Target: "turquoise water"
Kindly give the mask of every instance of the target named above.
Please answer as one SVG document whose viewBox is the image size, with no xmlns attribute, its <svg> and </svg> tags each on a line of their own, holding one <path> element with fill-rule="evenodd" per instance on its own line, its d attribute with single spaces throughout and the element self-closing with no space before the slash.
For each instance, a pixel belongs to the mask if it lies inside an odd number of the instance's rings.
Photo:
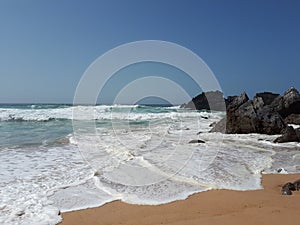
<svg viewBox="0 0 300 225">
<path fill-rule="evenodd" d="M 29 121 L 10 121 L 0 122 L 0 134 L 1 132 L 0 141 L 0 146 L 4 147 L 8 147 L 15 146 L 22 147 L 22 145 L 37 145 L 49 143 L 53 142 L 58 139 L 62 137 L 66 136 L 72 132 L 72 124 L 70 120 L 52 120 L 47 122 Z"/>
<path fill-rule="evenodd" d="M 0 147 L 29 145 L 50 143 L 69 134 L 73 131 L 70 111 L 62 112 L 60 115 L 51 117 L 51 110 L 58 110 L 71 109 L 72 105 L 40 104 L 5 104 L 0 106 Z M 149 106 L 144 106 L 117 108 L 108 106 L 105 110 L 106 113 L 137 113 L 141 114 L 156 113 L 163 113 L 176 112 L 177 109 L 168 108 L 160 106 L 159 107 Z M 106 126 L 111 126 L 111 119 L 97 119 L 96 124 L 97 127 Z M 149 121 L 145 120 L 141 121 L 129 121 L 130 125 L 142 125 L 146 126 L 149 125 Z M 36 117 L 32 116 L 29 118 L 25 118 L 32 115 L 33 110 L 36 114 Z M 36 113 L 43 110 L 42 114 Z"/>
</svg>

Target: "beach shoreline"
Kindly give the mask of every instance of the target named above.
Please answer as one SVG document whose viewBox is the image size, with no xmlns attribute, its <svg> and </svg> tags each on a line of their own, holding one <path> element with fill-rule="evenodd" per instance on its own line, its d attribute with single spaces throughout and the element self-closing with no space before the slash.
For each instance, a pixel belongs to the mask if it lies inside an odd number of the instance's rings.
<svg viewBox="0 0 300 225">
<path fill-rule="evenodd" d="M 262 185 L 265 189 L 250 191 L 214 190 L 203 192 L 191 195 L 185 200 L 181 200 L 165 204 L 153 206 L 149 205 L 135 205 L 124 203 L 120 201 L 111 202 L 99 207 L 63 213 L 62 214 L 63 221 L 58 225 L 77 225 L 81 224 L 88 225 L 112 224 L 133 225 L 148 225 L 161 224 L 184 225 L 204 224 L 207 225 L 233 225 L 237 224 L 250 225 L 274 225 L 278 224 L 293 225 L 300 221 L 300 192 L 296 191 L 290 196 L 285 196 L 281 194 L 281 188 L 285 183 L 294 181 L 300 179 L 300 174 L 264 174 L 262 177 Z"/>
</svg>

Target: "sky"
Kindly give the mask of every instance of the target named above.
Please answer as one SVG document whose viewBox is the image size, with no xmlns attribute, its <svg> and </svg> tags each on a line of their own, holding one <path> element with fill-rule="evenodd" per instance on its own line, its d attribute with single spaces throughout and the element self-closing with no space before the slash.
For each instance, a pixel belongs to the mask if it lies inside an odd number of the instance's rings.
<svg viewBox="0 0 300 225">
<path fill-rule="evenodd" d="M 291 86 L 300 89 L 300 0 L 269 1 L 197 0 L 114 0 L 107 1 L 77 0 L 0 0 L 0 103 L 72 103 L 77 85 L 87 69 L 96 59 L 110 50 L 126 43 L 145 40 L 160 40 L 175 43 L 192 51 L 204 61 L 214 74 L 225 96 L 239 94 L 244 91 L 251 97 L 258 92 L 269 91 L 281 94 Z M 202 90 L 183 71 L 157 63 L 147 63 L 143 65 L 137 65 L 132 70 L 125 68 L 113 75 L 109 82 L 105 85 L 103 94 L 99 98 L 100 103 L 111 103 L 123 87 L 138 78 L 149 74 L 170 79 L 177 83 L 193 97 Z M 161 87 L 165 92 L 172 93 L 170 88 Z"/>
</svg>

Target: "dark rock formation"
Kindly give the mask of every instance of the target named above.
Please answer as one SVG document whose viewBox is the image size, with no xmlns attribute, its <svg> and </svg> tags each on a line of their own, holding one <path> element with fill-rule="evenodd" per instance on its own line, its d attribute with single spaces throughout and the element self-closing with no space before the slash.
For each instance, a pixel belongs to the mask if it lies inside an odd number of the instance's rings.
<svg viewBox="0 0 300 225">
<path fill-rule="evenodd" d="M 265 104 L 262 98 L 260 97 L 254 97 L 253 100 L 253 106 L 255 110 L 259 110 L 259 109 L 263 108 L 263 107 Z"/>
<path fill-rule="evenodd" d="M 244 129 L 245 130 L 243 126 L 251 127 L 251 124 L 245 124 L 249 122 L 247 121 L 244 122 L 246 123 L 242 123 L 236 124 L 237 121 L 245 119 L 248 120 L 247 116 L 243 116 L 242 114 L 247 111 L 247 106 L 245 105 L 244 107 L 240 108 L 243 105 L 248 102 L 249 98 L 245 92 L 239 96 L 231 97 L 230 102 L 230 103 L 227 108 L 227 118 L 222 120 L 216 124 L 212 131 L 216 132 L 215 131 L 224 133 L 244 133 Z M 251 112 L 250 112 L 246 114 L 251 114 Z"/>
<path fill-rule="evenodd" d="M 228 109 L 233 110 L 238 109 L 242 104 L 246 103 L 249 99 L 249 98 L 245 92 L 244 92 L 239 96 L 231 96 L 230 99 L 230 104 L 228 104 Z"/>
<path fill-rule="evenodd" d="M 293 183 L 296 190 L 299 191 L 300 189 L 300 180 L 298 180 Z"/>
<path fill-rule="evenodd" d="M 294 184 L 290 182 L 286 183 L 282 188 L 281 191 L 282 195 L 292 195 L 292 191 L 295 191 L 296 190 Z"/>
<path fill-rule="evenodd" d="M 209 127 L 215 127 L 215 126 L 217 123 L 218 122 L 214 122 L 210 124 Z"/>
<path fill-rule="evenodd" d="M 295 124 L 300 125 L 300 114 L 289 114 L 291 115 L 287 116 L 284 120 L 286 124 Z"/>
<path fill-rule="evenodd" d="M 262 93 L 257 93 L 254 98 L 262 98 L 262 100 L 265 106 L 268 105 L 270 105 L 276 98 L 280 96 L 279 94 L 275 94 L 270 92 L 264 92 Z"/>
<path fill-rule="evenodd" d="M 231 104 L 233 101 L 234 100 L 239 96 L 228 96 L 226 100 L 225 98 L 226 104 L 227 106 Z"/>
<path fill-rule="evenodd" d="M 298 180 L 294 182 L 293 183 L 289 182 L 284 185 L 281 190 L 282 195 L 292 195 L 292 191 L 297 191 L 295 190 L 299 191 L 300 189 L 300 180 Z"/>
<path fill-rule="evenodd" d="M 238 106 L 233 103 L 235 102 L 231 103 L 234 104 L 228 108 L 227 113 L 226 129 L 226 133 L 255 133 L 256 131 L 256 114 L 255 110 L 251 101 L 246 101 L 246 102 Z M 236 103 L 240 103 L 239 99 Z"/>
<path fill-rule="evenodd" d="M 246 93 L 243 93 L 239 96 L 230 98 L 230 103 L 227 108 L 227 117 L 219 122 L 215 125 L 211 132 L 236 133 L 256 133 L 273 134 L 277 134 L 281 132 L 286 126 L 283 120 L 279 114 L 266 105 L 263 98 L 257 95 L 253 100 L 249 100 L 249 99 Z M 266 101 L 270 102 L 268 99 Z"/>
<path fill-rule="evenodd" d="M 25 211 L 21 210 L 22 211 L 19 211 L 15 214 L 20 217 L 24 215 L 25 215 Z"/>
<path fill-rule="evenodd" d="M 279 114 L 268 107 L 264 107 L 260 109 L 258 109 L 256 115 L 257 115 L 256 126 L 256 131 L 257 133 L 270 134 L 270 135 L 274 134 L 278 134 L 282 132 L 286 127 L 286 124 L 285 124 L 283 119 L 282 118 Z"/>
<path fill-rule="evenodd" d="M 284 168 L 279 168 L 278 170 L 277 168 L 277 173 L 282 173 L 286 172 Z"/>
<path fill-rule="evenodd" d="M 210 91 L 204 93 L 204 92 L 199 95 L 195 97 L 189 102 L 186 104 L 181 105 L 181 108 L 195 109 L 198 110 L 208 110 L 221 111 L 225 111 L 226 109 L 226 105 L 225 100 L 223 96 L 223 93 L 219 91 Z"/>
<path fill-rule="evenodd" d="M 254 100 L 249 100 L 247 94 L 243 93 L 239 96 L 231 96 L 226 99 L 227 107 L 227 116 L 216 124 L 210 132 L 236 133 L 253 133 L 274 134 L 278 134 L 282 133 L 283 135 L 276 140 L 276 142 L 300 141 L 299 134 L 299 129 L 295 130 L 292 128 L 285 129 L 288 123 L 300 124 L 300 94 L 295 88 L 291 88 L 285 92 L 283 96 L 269 92 L 257 93 L 253 99 Z"/>
<path fill-rule="evenodd" d="M 215 132 L 226 133 L 226 118 L 221 119 L 220 121 L 213 125 L 213 128 L 209 131 L 211 132 Z"/>
<path fill-rule="evenodd" d="M 205 143 L 205 141 L 199 139 L 197 140 L 192 140 L 188 142 L 190 143 Z"/>
<path fill-rule="evenodd" d="M 282 96 L 277 97 L 271 104 L 270 106 L 276 111 L 284 118 L 292 114 L 300 114 L 300 95 L 298 91 L 294 88 L 292 87 L 284 93 L 284 96 L 280 97 Z"/>
<path fill-rule="evenodd" d="M 299 128 L 295 130 L 293 127 L 289 126 L 285 128 L 282 133 L 282 136 L 279 137 L 274 140 L 275 143 L 293 142 L 300 142 L 300 128 Z"/>
</svg>

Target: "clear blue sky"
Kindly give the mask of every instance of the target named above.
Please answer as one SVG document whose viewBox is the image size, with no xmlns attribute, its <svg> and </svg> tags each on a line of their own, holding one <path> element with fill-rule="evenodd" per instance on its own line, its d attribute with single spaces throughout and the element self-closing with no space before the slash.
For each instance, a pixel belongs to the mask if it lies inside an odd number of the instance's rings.
<svg viewBox="0 0 300 225">
<path fill-rule="evenodd" d="M 27 102 L 71 102 L 78 82 L 86 69 L 95 59 L 107 51 L 121 44 L 141 40 L 161 40 L 173 42 L 188 48 L 197 54 L 205 61 L 215 74 L 225 95 L 235 95 L 245 90 L 251 97 L 255 92 L 266 91 L 282 93 L 292 85 L 300 90 L 300 1 L 236 1 L 166 0 L 118 0 L 103 1 L 79 0 L 0 0 L 0 102 L 22 103 Z M 190 84 L 191 94 L 196 95 L 199 90 Z M 181 82 L 188 87 L 189 81 L 182 78 Z M 109 96 L 104 101 L 109 101 Z"/>
</svg>

